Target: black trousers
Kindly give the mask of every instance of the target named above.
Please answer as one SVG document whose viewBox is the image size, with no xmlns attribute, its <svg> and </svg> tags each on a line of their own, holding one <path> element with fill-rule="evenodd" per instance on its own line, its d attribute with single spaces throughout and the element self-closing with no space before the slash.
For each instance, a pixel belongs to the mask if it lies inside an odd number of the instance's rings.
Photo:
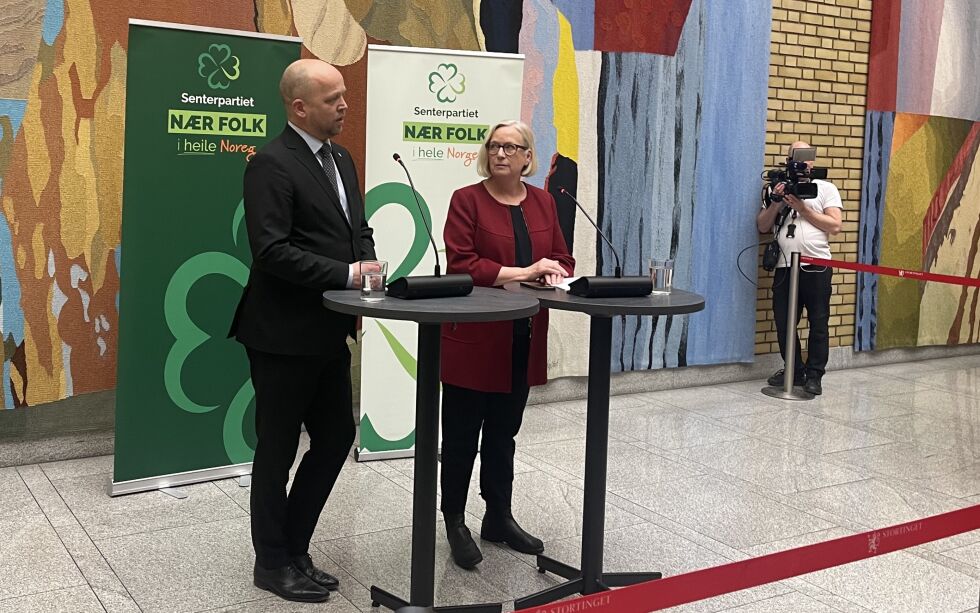
<svg viewBox="0 0 980 613">
<path fill-rule="evenodd" d="M 797 311 L 796 316 L 798 322 L 805 306 L 809 323 L 808 355 L 805 364 L 802 358 L 801 345 L 798 331 L 794 331 L 796 347 L 795 363 L 795 372 L 819 378 L 824 375 L 829 354 L 829 323 L 833 269 L 829 267 L 801 268 L 800 274 Z M 789 267 L 776 268 L 773 284 L 773 307 L 779 345 L 781 354 L 785 355 L 785 345 L 788 302 L 789 304 Z"/>
<path fill-rule="evenodd" d="M 333 356 L 295 356 L 271 354 L 247 348 L 253 385 L 255 390 L 257 446 L 253 461 L 250 503 L 252 539 L 257 563 L 264 568 L 276 568 L 287 565 L 295 557 L 306 553 L 320 514 L 352 446 L 355 434 L 351 403 L 350 352 L 344 345 Z M 290 470 L 297 453 L 301 424 L 305 424 L 310 440 L 310 448 L 303 456 L 287 496 L 286 488 Z"/>
<path fill-rule="evenodd" d="M 475 458 L 482 429 L 482 442 L 479 446 L 481 460 L 480 483 L 481 494 L 490 510 L 510 511 L 513 486 L 515 445 L 515 438 L 520 428 L 529 393 L 527 381 L 528 354 L 530 345 L 529 336 L 517 333 L 518 325 L 527 328 L 527 320 L 519 320 L 515 325 L 512 371 L 512 391 L 508 393 L 490 393 L 444 384 L 442 407 L 442 435 L 441 510 L 446 513 L 463 513 Z"/>
</svg>

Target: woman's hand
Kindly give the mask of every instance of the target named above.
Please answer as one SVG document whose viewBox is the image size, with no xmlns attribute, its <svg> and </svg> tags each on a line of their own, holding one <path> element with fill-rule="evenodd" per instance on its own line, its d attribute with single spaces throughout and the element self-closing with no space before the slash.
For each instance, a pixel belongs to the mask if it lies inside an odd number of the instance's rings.
<svg viewBox="0 0 980 613">
<path fill-rule="evenodd" d="M 556 278 L 563 279 L 566 275 L 565 271 L 557 261 L 546 258 L 542 258 L 537 262 L 526 268 L 528 281 L 539 280 L 545 279 L 545 283 L 554 284 L 547 280 L 547 277 Z"/>
<path fill-rule="evenodd" d="M 546 274 L 542 279 L 543 283 L 550 286 L 555 286 L 559 285 L 563 282 L 565 278 L 564 274 L 560 275 L 554 274 Z"/>
</svg>

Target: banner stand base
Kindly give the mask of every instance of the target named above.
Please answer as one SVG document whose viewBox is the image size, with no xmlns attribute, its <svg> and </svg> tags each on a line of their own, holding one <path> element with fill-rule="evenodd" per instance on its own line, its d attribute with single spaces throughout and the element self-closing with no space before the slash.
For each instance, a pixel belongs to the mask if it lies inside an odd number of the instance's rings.
<svg viewBox="0 0 980 613">
<path fill-rule="evenodd" d="M 147 478 L 116 482 L 111 480 L 107 489 L 110 496 L 116 496 L 156 490 L 172 489 L 178 486 L 230 478 L 251 476 L 252 462 L 238 464 Z"/>
<path fill-rule="evenodd" d="M 415 454 L 414 448 L 375 452 L 369 451 L 361 451 L 355 447 L 354 454 L 355 461 L 362 462 L 410 458 L 414 458 Z"/>
</svg>

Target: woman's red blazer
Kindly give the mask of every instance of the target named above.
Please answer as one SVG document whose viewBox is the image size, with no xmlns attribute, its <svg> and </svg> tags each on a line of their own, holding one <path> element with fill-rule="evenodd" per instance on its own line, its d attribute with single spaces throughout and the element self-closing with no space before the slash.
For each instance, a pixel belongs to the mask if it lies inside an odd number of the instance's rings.
<svg viewBox="0 0 980 613">
<path fill-rule="evenodd" d="M 444 230 L 448 273 L 469 273 L 476 286 L 492 287 L 501 267 L 515 265 L 515 243 L 510 208 L 492 197 L 481 182 L 457 190 L 452 196 Z M 486 392 L 511 392 L 513 321 L 501 322 L 443 324 L 441 339 L 441 379 L 443 383 Z M 533 263 L 545 257 L 558 261 L 570 277 L 574 270 L 574 260 L 568 251 L 558 220 L 555 202 L 550 193 L 527 184 L 527 197 L 521 204 L 531 241 Z M 527 381 L 533 386 L 547 383 L 547 352 L 548 310 L 542 309 L 532 318 L 531 341 Z"/>
</svg>

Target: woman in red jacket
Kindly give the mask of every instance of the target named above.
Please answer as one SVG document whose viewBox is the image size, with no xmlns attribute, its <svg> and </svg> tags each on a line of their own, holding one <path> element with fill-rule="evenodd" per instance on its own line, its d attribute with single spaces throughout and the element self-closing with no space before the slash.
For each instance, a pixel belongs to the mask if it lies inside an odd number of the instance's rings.
<svg viewBox="0 0 980 613">
<path fill-rule="evenodd" d="M 505 543 L 517 551 L 530 554 L 542 553 L 543 541 L 522 530 L 511 514 L 515 443 L 531 385 L 545 384 L 548 313 L 544 308 L 535 317 L 514 321 L 443 325 L 441 379 L 443 383 L 441 505 L 454 561 L 462 568 L 474 568 L 483 558 L 463 520 L 467 491 L 482 429 L 480 489 L 488 507 L 480 529 L 483 540 Z M 549 193 L 520 180 L 537 169 L 532 133 L 525 123 L 507 121 L 492 127 L 477 160 L 477 170 L 487 179 L 453 193 L 444 230 L 448 273 L 469 273 L 477 286 L 493 287 L 516 281 L 536 281 L 556 285 L 573 272 L 574 264 L 559 226 L 555 202 Z"/>
</svg>

